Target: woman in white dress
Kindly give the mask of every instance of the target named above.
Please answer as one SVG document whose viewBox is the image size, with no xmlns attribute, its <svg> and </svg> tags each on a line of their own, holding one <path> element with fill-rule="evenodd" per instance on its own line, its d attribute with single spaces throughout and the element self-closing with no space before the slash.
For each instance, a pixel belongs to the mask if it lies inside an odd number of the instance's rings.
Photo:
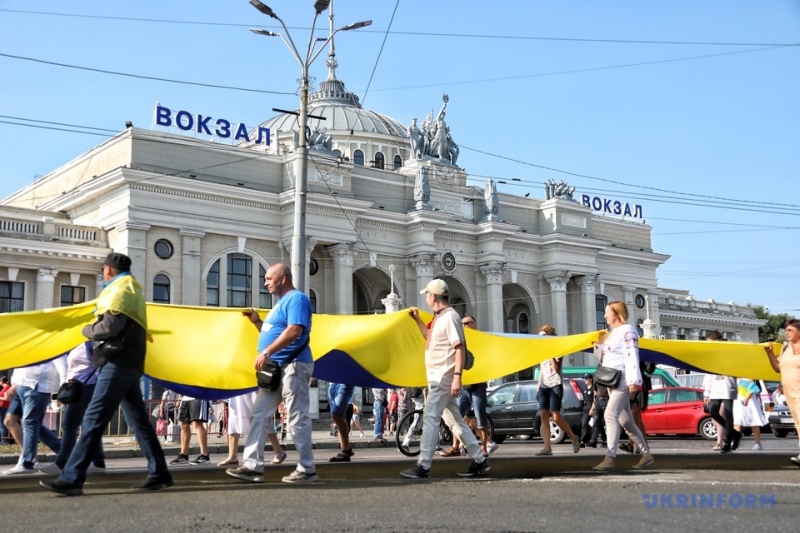
<svg viewBox="0 0 800 533">
<path fill-rule="evenodd" d="M 747 379 L 738 379 L 738 396 L 733 405 L 733 413 L 735 434 L 732 449 L 737 449 L 742 434 L 741 431 L 742 427 L 751 427 L 755 443 L 752 449 L 755 451 L 759 451 L 763 449 L 761 443 L 760 428 L 768 423 L 764 414 L 760 398 L 760 388 L 753 380 Z"/>
<path fill-rule="evenodd" d="M 231 398 L 228 401 L 227 430 L 227 441 L 229 450 L 226 459 L 217 464 L 220 466 L 238 465 L 238 447 L 240 437 L 248 433 L 250 426 L 250 415 L 256 392 L 252 392 Z"/>
</svg>

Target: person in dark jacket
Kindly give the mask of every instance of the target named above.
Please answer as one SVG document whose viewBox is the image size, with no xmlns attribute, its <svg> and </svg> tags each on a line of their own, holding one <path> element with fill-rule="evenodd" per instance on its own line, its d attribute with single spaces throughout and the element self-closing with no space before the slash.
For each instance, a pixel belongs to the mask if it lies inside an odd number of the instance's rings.
<svg viewBox="0 0 800 533">
<path fill-rule="evenodd" d="M 57 481 L 39 482 L 43 488 L 63 495 L 74 496 L 82 494 L 88 468 L 101 441 L 105 429 L 120 405 L 128 426 L 132 428 L 138 443 L 147 459 L 148 477 L 145 482 L 133 487 L 134 490 L 149 491 L 162 489 L 173 485 L 172 477 L 168 470 L 164 454 L 144 403 L 139 383 L 143 372 L 148 338 L 146 310 L 142 287 L 131 275 L 131 259 L 122 253 L 109 253 L 103 265 L 104 288 L 97 299 L 96 321 L 84 327 L 82 333 L 86 338 L 118 345 L 119 349 L 102 349 L 97 342 L 93 351 L 94 365 L 99 368 L 94 394 L 84 416 L 81 436 Z"/>
</svg>

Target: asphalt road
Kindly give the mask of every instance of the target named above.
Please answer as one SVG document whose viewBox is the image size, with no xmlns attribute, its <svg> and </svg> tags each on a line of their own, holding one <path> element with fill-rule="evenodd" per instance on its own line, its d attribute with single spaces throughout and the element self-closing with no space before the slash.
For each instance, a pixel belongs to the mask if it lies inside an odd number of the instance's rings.
<svg viewBox="0 0 800 533">
<path fill-rule="evenodd" d="M 268 468 L 265 484 L 250 484 L 225 476 L 222 466 L 183 466 L 172 468 L 176 486 L 153 494 L 132 493 L 129 487 L 146 477 L 142 458 L 112 458 L 107 473 L 89 478 L 83 497 L 65 498 L 41 490 L 37 483 L 47 475 L 0 477 L 3 531 L 83 531 L 95 527 L 107 531 L 440 531 L 457 529 L 475 531 L 707 531 L 796 531 L 800 507 L 800 470 L 787 459 L 797 453 L 797 438 L 778 439 L 764 437 L 765 452 L 751 452 L 752 439 L 743 440 L 742 449 L 728 456 L 711 451 L 711 443 L 698 439 L 653 439 L 655 466 L 640 473 L 629 468 L 637 458 L 619 455 L 620 473 L 602 474 L 590 470 L 602 458 L 603 450 L 584 449 L 573 455 L 568 445 L 556 445 L 554 457 L 532 457 L 542 444 L 536 441 L 508 441 L 489 459 L 493 470 L 483 479 L 458 479 L 456 472 L 469 466 L 469 458 L 436 458 L 430 480 L 416 481 L 400 478 L 399 472 L 415 463 L 392 447 L 375 447 L 372 443 L 356 441 L 356 455 L 351 463 L 333 464 L 326 461 L 335 451 L 333 442 L 319 443 L 315 455 L 321 482 L 310 486 L 288 486 L 279 480 L 293 469 L 293 452 L 282 466 Z"/>
</svg>

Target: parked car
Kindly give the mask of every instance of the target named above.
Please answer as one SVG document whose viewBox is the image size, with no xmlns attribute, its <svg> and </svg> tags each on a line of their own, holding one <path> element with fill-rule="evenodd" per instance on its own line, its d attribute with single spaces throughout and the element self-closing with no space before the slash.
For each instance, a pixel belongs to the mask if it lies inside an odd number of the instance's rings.
<svg viewBox="0 0 800 533">
<path fill-rule="evenodd" d="M 487 396 L 487 412 L 490 416 L 492 439 L 496 442 L 501 443 L 509 436 L 538 436 L 540 432 L 540 423 L 539 404 L 537 398 L 537 382 L 532 380 L 506 383 L 499 386 Z M 568 378 L 563 379 L 564 393 L 561 414 L 575 433 L 580 435 L 582 409 L 581 404 L 583 397 L 583 382 L 579 377 L 574 379 Z M 561 443 L 567 435 L 550 419 L 551 443 Z"/>
<path fill-rule="evenodd" d="M 655 372 L 649 375 L 651 379 L 652 389 L 656 389 L 664 387 L 677 386 L 681 385 L 668 372 L 658 367 Z M 588 373 L 593 374 L 597 368 L 593 366 L 576 366 L 566 367 L 562 367 L 562 377 L 576 379 L 580 381 L 583 374 Z M 540 368 L 538 365 L 534 372 L 534 381 L 538 381 Z"/>
<path fill-rule="evenodd" d="M 703 389 L 688 387 L 667 387 L 650 391 L 648 398 L 648 408 L 642 412 L 643 421 L 648 435 L 699 435 L 708 440 L 715 440 L 717 436 L 717 430 L 710 415 L 704 411 L 703 394 Z"/>
<path fill-rule="evenodd" d="M 768 421 L 771 432 L 778 438 L 784 438 L 791 432 L 796 432 L 797 430 L 791 413 L 787 405 L 780 405 L 773 408 L 768 414 Z"/>
</svg>

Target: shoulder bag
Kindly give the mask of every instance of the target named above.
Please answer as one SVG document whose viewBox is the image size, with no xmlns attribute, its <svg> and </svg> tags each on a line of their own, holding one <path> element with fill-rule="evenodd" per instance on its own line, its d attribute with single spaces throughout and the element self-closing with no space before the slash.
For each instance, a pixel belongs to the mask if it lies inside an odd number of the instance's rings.
<svg viewBox="0 0 800 533">
<path fill-rule="evenodd" d="M 613 389 L 617 387 L 621 378 L 621 371 L 610 367 L 603 366 L 604 352 L 601 356 L 600 362 L 594 374 L 594 382 L 596 383 Z"/>
<path fill-rule="evenodd" d="M 125 340 L 127 336 L 133 328 L 134 321 L 128 316 L 128 322 L 118 336 L 111 338 L 99 340 L 94 340 L 92 344 L 93 354 L 93 359 L 96 366 L 101 366 L 107 362 L 113 361 L 116 358 L 125 350 Z"/>
<path fill-rule="evenodd" d="M 256 371 L 257 382 L 259 387 L 271 392 L 278 390 L 282 382 L 282 368 L 270 358 L 265 361 L 261 371 Z M 310 340 L 310 333 L 305 343 L 291 354 L 283 364 L 287 365 L 293 361 L 308 345 Z"/>
<path fill-rule="evenodd" d="M 85 380 L 71 379 L 61 385 L 57 393 L 54 395 L 56 400 L 62 404 L 68 405 L 69 404 L 77 403 L 81 400 L 85 384 L 95 373 L 98 369 L 94 369 Z"/>
</svg>

